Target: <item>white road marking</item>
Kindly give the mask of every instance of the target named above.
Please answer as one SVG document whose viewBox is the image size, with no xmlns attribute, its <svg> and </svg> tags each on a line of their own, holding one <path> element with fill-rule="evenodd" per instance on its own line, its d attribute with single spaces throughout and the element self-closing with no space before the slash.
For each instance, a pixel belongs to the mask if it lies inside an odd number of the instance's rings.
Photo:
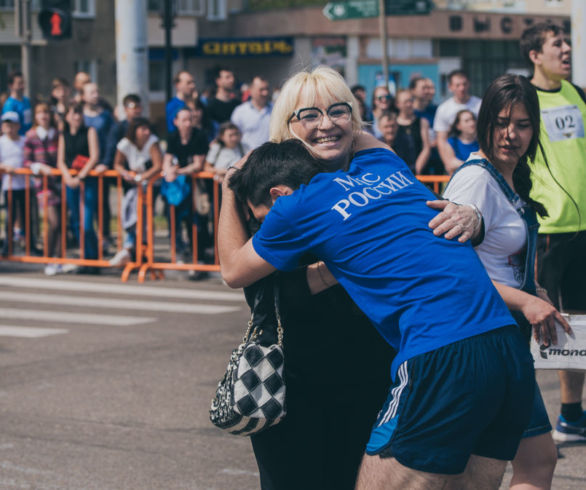
<svg viewBox="0 0 586 490">
<path fill-rule="evenodd" d="M 164 302 L 103 298 L 87 296 L 75 296 L 55 295 L 34 293 L 24 294 L 20 292 L 1 291 L 0 294 L 0 302 L 12 302 L 85 307 L 96 308 L 125 309 L 178 313 L 211 314 L 217 314 L 238 311 L 239 307 L 217 305 Z"/>
<path fill-rule="evenodd" d="M 154 322 L 156 318 L 149 317 L 127 316 L 122 316 L 101 314 L 79 313 L 33 310 L 18 308 L 0 308 L 0 318 L 8 319 L 32 320 L 65 323 L 101 325 L 116 326 L 128 326 Z"/>
<path fill-rule="evenodd" d="M 119 284 L 104 284 L 87 282 L 52 279 L 39 279 L 5 276 L 0 277 L 0 285 L 13 287 L 47 289 L 58 291 L 90 292 L 123 295 L 148 296 L 159 298 L 194 299 L 243 302 L 245 298 L 241 292 L 205 291 L 201 290 L 159 287 L 143 286 Z"/>
<path fill-rule="evenodd" d="M 69 331 L 65 329 L 40 328 L 0 325 L 0 336 L 8 337 L 31 338 L 39 338 L 53 335 L 64 334 Z"/>
</svg>

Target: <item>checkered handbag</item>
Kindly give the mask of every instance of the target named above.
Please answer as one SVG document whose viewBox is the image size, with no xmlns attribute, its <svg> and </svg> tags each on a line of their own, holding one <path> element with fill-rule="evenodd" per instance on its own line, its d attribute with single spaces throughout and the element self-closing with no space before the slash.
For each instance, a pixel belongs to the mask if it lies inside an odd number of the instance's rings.
<svg viewBox="0 0 586 490">
<path fill-rule="evenodd" d="M 278 291 L 275 285 L 274 295 L 275 299 L 276 335 L 276 342 L 269 345 L 261 345 L 262 327 L 255 325 L 254 309 L 242 342 L 232 353 L 224 376 L 217 386 L 216 395 L 211 404 L 210 419 L 213 424 L 233 434 L 247 436 L 257 433 L 281 421 L 286 414 L 285 398 L 286 390 L 284 377 L 283 332 L 278 304 Z"/>
</svg>

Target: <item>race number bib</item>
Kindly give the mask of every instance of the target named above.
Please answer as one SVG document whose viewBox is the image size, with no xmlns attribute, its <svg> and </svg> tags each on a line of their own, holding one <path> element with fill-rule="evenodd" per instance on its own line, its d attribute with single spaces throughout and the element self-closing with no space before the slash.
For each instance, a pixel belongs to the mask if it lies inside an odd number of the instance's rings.
<svg viewBox="0 0 586 490">
<path fill-rule="evenodd" d="M 544 109 L 541 112 L 543 119 L 550 141 L 555 142 L 570 139 L 581 138 L 585 137 L 584 122 L 580 109 L 575 105 L 569 105 L 560 107 Z"/>
</svg>

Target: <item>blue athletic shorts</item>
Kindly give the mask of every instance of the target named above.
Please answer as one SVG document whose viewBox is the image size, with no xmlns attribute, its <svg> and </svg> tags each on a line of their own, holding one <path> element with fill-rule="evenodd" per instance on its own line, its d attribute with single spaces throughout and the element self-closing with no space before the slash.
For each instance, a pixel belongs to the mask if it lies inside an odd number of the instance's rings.
<svg viewBox="0 0 586 490">
<path fill-rule="evenodd" d="M 535 377 L 532 357 L 517 326 L 507 326 L 451 344 L 408 360 L 399 367 L 395 382 L 372 430 L 366 453 L 383 457 L 393 457 L 404 466 L 424 472 L 444 474 L 459 474 L 463 472 L 471 454 L 502 460 L 513 460 L 523 433 L 528 426 L 535 392 Z"/>
<path fill-rule="evenodd" d="M 529 423 L 523 434 L 522 438 L 533 437 L 550 432 L 552 428 L 537 381 L 534 382 L 534 399 L 531 411 Z"/>
</svg>

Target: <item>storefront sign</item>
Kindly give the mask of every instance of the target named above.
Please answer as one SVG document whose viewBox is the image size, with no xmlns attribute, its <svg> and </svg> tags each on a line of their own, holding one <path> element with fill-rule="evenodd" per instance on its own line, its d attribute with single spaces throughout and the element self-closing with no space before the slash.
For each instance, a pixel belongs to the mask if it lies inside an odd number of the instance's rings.
<svg viewBox="0 0 586 490">
<path fill-rule="evenodd" d="M 279 38 L 220 39 L 200 39 L 198 45 L 191 54 L 194 56 L 207 57 L 247 57 L 270 56 L 291 56 L 294 51 L 294 41 L 293 37 L 281 37 Z"/>
</svg>

